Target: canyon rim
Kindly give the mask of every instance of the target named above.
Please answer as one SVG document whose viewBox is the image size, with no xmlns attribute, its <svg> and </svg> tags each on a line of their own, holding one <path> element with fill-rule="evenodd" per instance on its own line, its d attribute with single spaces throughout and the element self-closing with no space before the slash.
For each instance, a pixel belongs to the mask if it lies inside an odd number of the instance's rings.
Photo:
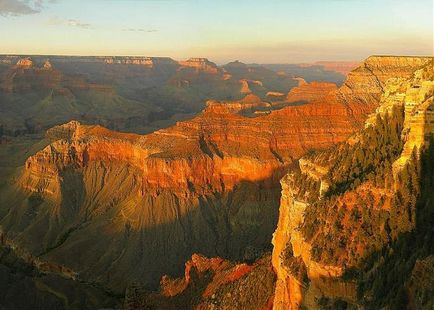
<svg viewBox="0 0 434 310">
<path fill-rule="evenodd" d="M 300 1 L 206 1 L 0 0 L 0 243 L 0 309 L 183 309 L 216 310 L 434 309 L 434 73 L 432 0 Z"/>
</svg>

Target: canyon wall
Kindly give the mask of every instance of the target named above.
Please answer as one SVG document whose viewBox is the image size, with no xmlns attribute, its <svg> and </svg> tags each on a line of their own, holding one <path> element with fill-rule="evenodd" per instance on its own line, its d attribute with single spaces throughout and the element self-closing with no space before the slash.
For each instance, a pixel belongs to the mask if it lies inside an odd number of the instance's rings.
<svg viewBox="0 0 434 310">
<path fill-rule="evenodd" d="M 277 275 L 274 309 L 319 309 L 326 306 L 335 307 L 340 303 L 347 305 L 365 305 L 371 301 L 356 293 L 362 278 L 367 277 L 364 268 L 369 265 L 369 258 L 382 249 L 391 246 L 402 233 L 414 230 L 418 222 L 416 218 L 416 202 L 420 196 L 420 165 L 418 159 L 429 144 L 429 140 L 434 134 L 433 120 L 434 76 L 432 58 L 386 57 L 371 57 L 366 62 L 349 74 L 349 80 L 338 90 L 337 97 L 353 103 L 354 98 L 347 98 L 348 94 L 360 93 L 359 99 L 368 100 L 373 93 L 382 92 L 381 101 L 375 112 L 366 120 L 365 129 L 334 149 L 306 156 L 281 180 L 282 192 L 278 225 L 273 237 L 273 248 L 272 262 Z M 358 83 L 350 83 L 355 74 L 360 74 Z M 367 90 L 367 83 L 373 88 L 371 93 L 362 95 Z M 369 273 L 379 276 L 375 268 Z M 385 67 L 389 72 L 383 75 Z M 375 266 L 381 265 L 381 259 Z M 354 278 L 354 273 L 361 275 Z"/>
<path fill-rule="evenodd" d="M 178 122 L 175 126 L 146 135 L 128 134 L 111 131 L 99 126 L 87 126 L 74 121 L 47 131 L 48 146 L 29 158 L 16 181 L 1 190 L 0 205 L 1 224 L 9 238 L 42 259 L 68 267 L 84 279 L 106 285 L 115 292 L 122 292 L 129 283 L 137 282 L 154 289 L 162 274 L 176 275 L 181 273 L 183 263 L 194 253 L 237 259 L 254 259 L 267 249 L 277 221 L 280 187 L 279 181 L 289 165 L 312 149 L 324 149 L 344 140 L 362 127 L 366 118 L 378 105 L 382 88 L 389 77 L 393 77 L 401 64 L 387 58 L 385 66 L 381 67 L 382 58 L 374 57 L 350 74 L 345 85 L 321 98 L 300 106 L 284 106 L 277 110 L 253 95 L 236 102 L 224 102 L 210 101 L 201 114 L 191 120 Z M 410 67 L 415 69 L 424 64 L 410 57 L 402 76 L 411 75 Z M 315 265 L 317 275 L 326 271 Z M 357 87 L 358 83 L 364 83 L 365 87 Z"/>
</svg>

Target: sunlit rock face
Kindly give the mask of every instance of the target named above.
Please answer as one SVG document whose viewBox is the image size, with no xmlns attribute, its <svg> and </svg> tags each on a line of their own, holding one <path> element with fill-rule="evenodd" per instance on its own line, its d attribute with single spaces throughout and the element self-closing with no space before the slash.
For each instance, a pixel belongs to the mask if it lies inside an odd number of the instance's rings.
<svg viewBox="0 0 434 310">
<path fill-rule="evenodd" d="M 192 68 L 198 71 L 202 71 L 207 73 L 216 74 L 222 71 L 218 68 L 216 64 L 212 62 L 205 58 L 191 58 L 185 61 L 180 61 L 179 64 L 181 65 L 181 69 L 183 67 Z"/>
<path fill-rule="evenodd" d="M 1 195 L 2 215 L 1 223 L 10 239 L 44 259 L 64 265 L 78 273 L 84 279 L 99 282 L 120 293 L 133 281 L 155 288 L 162 274 L 174 275 L 182 272 L 184 262 L 194 253 L 237 259 L 253 259 L 267 249 L 276 226 L 280 196 L 280 180 L 289 165 L 312 149 L 324 149 L 344 140 L 363 126 L 364 121 L 378 104 L 377 78 L 363 69 L 360 78 L 357 70 L 347 81 L 348 86 L 362 78 L 372 85 L 356 92 L 345 86 L 345 98 L 349 98 L 348 103 L 342 99 L 343 88 L 330 92 L 322 98 L 300 106 L 285 106 L 275 110 L 252 94 L 243 100 L 232 102 L 210 101 L 201 114 L 191 120 L 178 122 L 175 126 L 146 135 L 126 134 L 108 130 L 99 126 L 86 126 L 74 121 L 47 131 L 48 146 L 29 158 L 16 182 Z M 319 275 L 322 271 L 319 266 L 316 271 Z"/>
<path fill-rule="evenodd" d="M 433 59 L 428 57 L 371 57 L 357 69 L 350 73 L 347 82 L 337 91 L 336 98 L 347 98 L 349 102 L 354 102 L 354 97 L 348 99 L 348 94 L 361 94 L 356 100 L 369 100 L 377 91 L 382 93 L 380 104 L 366 122 L 364 130 L 356 134 L 335 149 L 306 156 L 281 180 L 282 190 L 278 225 L 273 237 L 272 263 L 277 275 L 274 309 L 319 309 L 325 305 L 333 305 L 337 302 L 355 306 L 368 304 L 373 301 L 357 295 L 360 278 L 366 277 L 366 262 L 375 252 L 388 247 L 403 233 L 412 231 L 417 227 L 415 202 L 418 197 L 421 186 L 414 175 L 421 175 L 419 156 L 428 147 L 430 137 L 434 136 L 433 113 L 434 84 Z M 368 154 L 380 154 L 388 164 L 381 170 L 360 176 L 352 180 L 348 174 L 344 183 L 337 176 L 339 170 L 346 172 L 347 166 L 358 157 L 357 151 L 369 146 L 366 141 L 381 141 L 370 148 L 384 149 L 384 145 L 397 145 L 387 151 L 373 152 Z M 410 182 L 413 190 L 407 203 L 400 202 Z M 357 280 L 349 275 L 357 271 L 362 276 Z M 419 288 L 408 288 L 410 297 Z M 373 93 L 366 93 L 367 84 L 371 85 Z M 373 263 L 381 265 L 381 260 Z M 359 159 L 361 163 L 367 160 Z M 380 169 L 380 163 L 375 168 Z"/>
<path fill-rule="evenodd" d="M 32 62 L 31 58 L 25 58 L 18 60 L 18 62 L 16 63 L 16 67 L 25 68 L 32 68 L 33 64 L 33 60 Z"/>
<path fill-rule="evenodd" d="M 302 102 L 302 103 L 306 102 L 310 102 L 315 100 L 319 100 L 330 92 L 336 91 L 336 85 L 332 83 L 317 82 L 307 83 L 301 80 L 298 87 L 294 87 L 287 95 L 287 101 L 293 103 Z"/>
<path fill-rule="evenodd" d="M 238 264 L 219 258 L 208 258 L 194 253 L 190 259 L 185 264 L 184 278 L 173 278 L 166 276 L 161 277 L 159 293 L 149 293 L 136 286 L 128 287 L 123 309 L 141 309 L 146 307 L 160 309 L 243 309 L 262 310 L 271 309 L 274 290 L 274 282 L 275 276 L 271 269 L 270 259 L 269 255 L 262 258 L 251 264 L 244 263 Z"/>
</svg>

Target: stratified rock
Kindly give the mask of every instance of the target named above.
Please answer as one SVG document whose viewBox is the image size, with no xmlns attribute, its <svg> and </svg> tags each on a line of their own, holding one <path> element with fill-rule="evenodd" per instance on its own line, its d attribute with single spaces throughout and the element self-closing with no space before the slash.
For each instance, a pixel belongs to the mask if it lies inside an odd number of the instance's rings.
<svg viewBox="0 0 434 310">
<path fill-rule="evenodd" d="M 373 262 L 371 256 L 380 251 L 387 252 L 401 234 L 413 231 L 416 227 L 416 201 L 421 187 L 416 176 L 420 174 L 418 159 L 434 134 L 433 119 L 434 80 L 433 58 L 381 57 L 371 57 L 357 69 L 350 73 L 346 82 L 333 96 L 329 95 L 319 101 L 333 98 L 353 103 L 359 100 L 368 101 L 378 92 L 382 92 L 381 102 L 375 113 L 366 121 L 365 129 L 334 149 L 304 157 L 282 180 L 282 193 L 278 226 L 274 234 L 272 262 L 277 275 L 274 309 L 319 309 L 321 304 L 338 302 L 355 306 L 371 302 L 357 296 L 358 280 L 350 275 L 355 273 L 368 277 L 362 269 L 364 264 L 381 265 L 383 258 Z M 362 93 L 367 84 L 371 85 L 372 93 Z M 373 272 L 373 276 L 380 277 L 379 273 Z M 407 192 L 409 186 L 412 190 Z"/>
<path fill-rule="evenodd" d="M 1 221 L 9 236 L 22 246 L 47 260 L 60 263 L 79 273 L 81 278 L 102 283 L 119 292 L 134 280 L 155 288 L 161 274 L 180 274 L 183 264 L 193 253 L 242 259 L 267 248 L 276 225 L 280 186 L 279 181 L 289 166 L 309 150 L 326 148 L 345 139 L 363 126 L 365 120 L 379 103 L 379 82 L 396 73 L 399 67 L 390 60 L 384 69 L 377 64 L 377 71 L 381 72 L 381 79 L 367 69 L 355 70 L 344 87 L 313 103 L 297 106 L 289 106 L 259 114 L 254 113 L 256 109 L 266 109 L 268 105 L 252 94 L 237 102 L 221 102 L 211 101 L 202 113 L 191 120 L 179 122 L 175 126 L 146 135 L 127 134 L 111 131 L 99 126 L 86 126 L 76 122 L 54 128 L 46 134 L 53 141 L 45 148 L 29 158 L 15 187 L 0 196 L 1 206 L 10 206 Z M 366 86 L 354 91 L 349 86 L 363 80 Z"/>
<path fill-rule="evenodd" d="M 287 96 L 286 101 L 290 103 L 299 102 L 311 102 L 315 100 L 318 100 L 326 96 L 329 92 L 336 91 L 337 89 L 336 85 L 332 83 L 317 82 L 307 83 L 303 81 L 299 82 L 299 86 L 295 87 L 289 92 Z"/>
<path fill-rule="evenodd" d="M 212 62 L 205 58 L 191 58 L 185 61 L 180 61 L 179 64 L 183 67 L 187 67 L 196 69 L 196 70 L 212 74 L 216 74 L 220 72 L 220 70 L 215 63 Z"/>
</svg>

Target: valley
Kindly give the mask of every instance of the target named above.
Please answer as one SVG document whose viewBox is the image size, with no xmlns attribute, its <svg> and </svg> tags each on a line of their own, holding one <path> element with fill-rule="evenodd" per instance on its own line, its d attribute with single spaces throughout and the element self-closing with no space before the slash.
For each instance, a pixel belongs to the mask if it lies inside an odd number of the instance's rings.
<svg viewBox="0 0 434 310">
<path fill-rule="evenodd" d="M 28 109 L 33 121 L 39 117 L 39 127 L 30 127 L 17 134 L 6 121 L 1 146 L 0 223 L 6 244 L 20 253 L 72 271 L 83 285 L 97 285 L 98 300 L 118 304 L 125 294 L 124 307 L 200 308 L 208 309 L 219 303 L 225 309 L 247 306 L 252 300 L 234 297 L 240 286 L 247 287 L 258 297 L 258 277 L 266 276 L 266 289 L 261 291 L 257 306 L 277 309 L 320 308 L 321 304 L 344 303 L 354 305 L 372 302 L 359 296 L 357 286 L 363 282 L 346 275 L 357 270 L 362 278 L 369 275 L 362 272 L 367 256 L 388 246 L 402 234 L 417 229 L 415 206 L 407 212 L 398 211 L 400 203 L 405 205 L 422 198 L 417 192 L 398 203 L 394 198 L 402 183 L 401 169 L 415 170 L 413 148 L 421 149 L 431 132 L 430 126 L 410 127 L 414 123 L 430 124 L 430 118 L 425 121 L 432 99 L 432 58 L 371 56 L 349 73 L 342 85 L 278 75 L 267 69 L 247 66 L 236 61 L 221 68 L 203 58 L 177 63 L 167 59 L 129 58 L 91 59 L 92 66 L 117 66 L 142 66 L 147 69 L 179 67 L 176 74 L 189 74 L 189 88 L 204 75 L 222 78 L 218 83 L 235 80 L 237 91 L 232 100 L 209 97 L 202 111 L 197 111 L 186 120 L 175 120 L 173 125 L 143 134 L 137 126 L 129 133 L 106 128 L 102 122 L 85 118 L 73 119 L 77 114 L 64 110 L 65 124 L 55 125 Z M 54 58 L 40 67 L 21 61 L 12 67 L 18 72 L 5 79 L 3 91 L 29 93 L 43 89 L 60 91 L 71 90 L 74 95 L 78 84 L 85 92 L 106 90 L 102 76 L 82 84 L 64 77 L 57 79 L 43 71 L 55 68 L 75 68 L 71 63 Z M 340 251 L 328 248 L 330 237 L 343 243 Z M 373 242 L 364 235 L 373 230 L 382 232 Z M 272 100 L 266 100 L 270 90 L 283 93 Z M 354 208 L 361 203 L 369 207 L 370 213 Z M 113 129 L 127 129 L 124 118 Z M 335 214 L 346 220 L 333 225 Z M 349 226 L 356 230 L 354 236 L 346 236 Z M 218 88 L 214 79 L 207 87 Z M 363 157 L 371 161 L 366 164 L 360 162 Z M 107 108 L 111 115 L 116 104 Z M 77 68 L 87 62 L 79 59 Z M 146 107 L 130 101 L 134 106 Z M 184 279 L 173 279 L 185 274 Z"/>
</svg>

